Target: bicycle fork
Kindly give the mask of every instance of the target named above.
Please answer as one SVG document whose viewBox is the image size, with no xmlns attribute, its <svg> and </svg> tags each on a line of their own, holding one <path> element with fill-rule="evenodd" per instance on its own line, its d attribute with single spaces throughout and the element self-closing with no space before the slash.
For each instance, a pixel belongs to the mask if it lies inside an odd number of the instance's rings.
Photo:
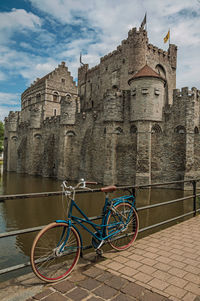
<svg viewBox="0 0 200 301">
<path fill-rule="evenodd" d="M 71 228 L 74 227 L 79 237 L 80 241 L 80 256 L 82 259 L 83 255 L 83 251 L 82 238 L 78 229 L 73 225 L 72 224 L 71 220 L 65 221 L 67 220 L 56 220 L 57 223 L 63 222 L 67 224 L 68 224 L 67 233 L 66 232 L 66 230 L 66 228 L 63 228 L 63 232 L 62 233 L 59 241 L 56 248 L 54 250 L 55 255 L 58 256 L 62 256 L 62 254 L 69 238 L 70 234 Z M 66 233 L 66 235 L 66 236 L 63 242 L 62 241 L 64 237 L 65 234 Z"/>
</svg>

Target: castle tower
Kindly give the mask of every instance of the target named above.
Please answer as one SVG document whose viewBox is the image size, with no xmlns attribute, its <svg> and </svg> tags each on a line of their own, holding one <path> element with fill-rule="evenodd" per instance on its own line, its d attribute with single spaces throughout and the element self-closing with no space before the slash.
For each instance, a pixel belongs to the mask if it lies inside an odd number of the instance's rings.
<svg viewBox="0 0 200 301">
<path fill-rule="evenodd" d="M 128 33 L 128 39 L 123 42 L 122 41 L 122 46 L 124 49 L 124 51 L 127 55 L 128 59 L 127 64 L 128 62 L 128 72 L 129 74 L 133 74 L 135 73 L 143 67 L 146 61 L 146 57 L 147 49 L 148 44 L 147 31 L 141 28 L 140 27 L 138 31 L 137 28 L 132 28 Z"/>
<path fill-rule="evenodd" d="M 162 113 L 164 105 L 165 96 L 164 91 L 164 87 L 165 81 L 160 75 L 147 65 L 145 65 L 142 69 L 131 78 L 128 82 L 131 88 L 131 92 L 130 115 L 130 121 L 142 121 L 140 120 L 162 121 Z"/>
<path fill-rule="evenodd" d="M 136 125 L 138 133 L 137 136 L 137 151 L 136 176 L 136 184 L 151 184 L 151 130 L 152 122 L 162 122 L 163 109 L 165 102 L 165 81 L 160 75 L 147 65 L 146 65 L 133 76 L 128 82 L 131 88 L 130 113 L 130 121 Z"/>
<path fill-rule="evenodd" d="M 15 112 L 10 111 L 8 116 L 5 120 L 5 132 L 4 137 L 5 135 L 4 144 L 4 169 L 7 171 L 16 171 L 17 165 L 17 156 L 18 138 L 18 134 L 17 129 L 20 118 L 20 112 L 17 111 Z"/>
</svg>

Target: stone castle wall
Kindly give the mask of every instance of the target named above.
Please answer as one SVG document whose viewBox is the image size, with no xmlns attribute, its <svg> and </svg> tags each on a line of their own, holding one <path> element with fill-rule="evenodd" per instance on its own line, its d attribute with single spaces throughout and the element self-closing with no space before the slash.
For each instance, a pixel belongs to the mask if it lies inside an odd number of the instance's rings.
<svg viewBox="0 0 200 301">
<path fill-rule="evenodd" d="M 168 51 L 164 51 L 148 43 L 147 33 L 143 30 L 131 29 L 127 37 L 115 51 L 101 58 L 100 64 L 90 70 L 87 64 L 78 69 L 78 88 L 75 84 L 66 66 L 63 62 L 55 70 L 36 82 L 22 94 L 22 112 L 11 112 L 5 121 L 4 169 L 8 171 L 14 171 L 47 177 L 56 177 L 62 179 L 77 180 L 83 178 L 106 184 L 144 184 L 185 179 L 200 176 L 200 138 L 199 134 L 200 110 L 200 93 L 196 88 L 176 90 L 176 65 L 177 49 L 176 45 L 170 45 Z M 147 64 L 157 75 L 136 77 L 138 71 L 142 69 Z"/>
</svg>

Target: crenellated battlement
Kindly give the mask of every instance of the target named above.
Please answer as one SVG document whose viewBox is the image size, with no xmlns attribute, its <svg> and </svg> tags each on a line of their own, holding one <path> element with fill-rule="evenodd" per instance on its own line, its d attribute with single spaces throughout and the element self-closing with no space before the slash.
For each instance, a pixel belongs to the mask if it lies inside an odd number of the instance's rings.
<svg viewBox="0 0 200 301">
<path fill-rule="evenodd" d="M 190 99 L 195 100 L 199 100 L 200 96 L 200 90 L 196 89 L 198 88 L 192 87 L 191 91 L 188 87 L 185 87 L 180 90 L 181 89 L 174 89 L 173 92 L 173 96 L 174 100 L 180 100 L 182 98 L 183 101 L 189 98 Z"/>
<path fill-rule="evenodd" d="M 163 55 L 161 56 L 165 57 L 169 56 L 169 53 L 166 51 L 157 47 L 152 44 L 148 44 L 148 46 L 147 46 L 149 50 L 151 50 L 153 54 L 157 54 L 156 53 L 159 55 Z"/>
<path fill-rule="evenodd" d="M 118 46 L 117 49 L 109 53 L 100 59 L 100 62 L 103 62 L 109 59 L 113 56 L 115 56 L 119 54 L 121 54 L 122 50 L 122 47 L 120 46 Z"/>
<path fill-rule="evenodd" d="M 50 124 L 59 124 L 60 122 L 60 115 L 55 116 L 47 117 L 47 118 L 43 120 L 43 124 L 44 126 L 48 126 Z"/>
<path fill-rule="evenodd" d="M 139 28 L 138 30 L 137 27 L 133 27 L 133 28 L 129 30 L 128 35 L 128 36 L 132 36 L 141 34 L 141 33 L 145 36 L 147 36 L 147 31 L 144 29 L 140 27 Z"/>
<path fill-rule="evenodd" d="M 163 62 L 168 62 L 170 63 L 172 67 L 176 68 L 177 52 L 177 46 L 173 44 L 170 44 L 168 51 L 166 51 L 155 46 L 149 43 L 147 47 L 150 54 L 154 56 L 152 57 L 158 56 L 160 60 L 161 58 Z"/>
<path fill-rule="evenodd" d="M 95 71 L 99 70 L 100 66 L 100 64 L 99 64 L 95 66 L 90 69 L 89 69 L 87 73 L 89 74 Z"/>
<path fill-rule="evenodd" d="M 19 125 L 19 128 L 23 129 L 24 128 L 29 128 L 30 126 L 30 121 L 23 121 L 25 122 L 21 122 Z"/>
<path fill-rule="evenodd" d="M 148 44 L 148 42 L 147 31 L 144 29 L 140 27 L 138 31 L 137 28 L 132 28 L 130 31 L 129 29 L 127 41 L 129 45 L 129 41 L 130 42 L 136 45 L 137 44 Z"/>
<path fill-rule="evenodd" d="M 113 51 L 109 53 L 100 59 L 100 62 L 103 62 L 109 59 L 113 56 L 115 56 L 121 54 L 123 50 L 123 46 L 125 45 L 129 45 L 130 40 L 131 41 L 134 41 L 135 43 L 139 43 L 144 41 L 145 39 L 148 44 L 147 32 L 144 30 L 140 28 L 138 31 L 137 28 L 132 28 L 128 33 L 128 38 L 124 40 L 122 40 L 121 45 L 120 45 Z"/>
<path fill-rule="evenodd" d="M 9 117 L 5 118 L 5 122 L 7 123 L 12 122 L 16 122 L 17 123 L 21 113 L 20 111 L 10 111 L 8 116 Z"/>
</svg>

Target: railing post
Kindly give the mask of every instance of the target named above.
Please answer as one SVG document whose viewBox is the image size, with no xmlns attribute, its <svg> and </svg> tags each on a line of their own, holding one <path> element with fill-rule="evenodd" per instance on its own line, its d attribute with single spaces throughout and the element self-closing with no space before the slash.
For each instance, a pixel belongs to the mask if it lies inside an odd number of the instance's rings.
<svg viewBox="0 0 200 301">
<path fill-rule="evenodd" d="M 196 216 L 196 181 L 194 180 L 192 181 L 193 189 L 193 212 L 194 210 L 193 216 Z"/>
</svg>

